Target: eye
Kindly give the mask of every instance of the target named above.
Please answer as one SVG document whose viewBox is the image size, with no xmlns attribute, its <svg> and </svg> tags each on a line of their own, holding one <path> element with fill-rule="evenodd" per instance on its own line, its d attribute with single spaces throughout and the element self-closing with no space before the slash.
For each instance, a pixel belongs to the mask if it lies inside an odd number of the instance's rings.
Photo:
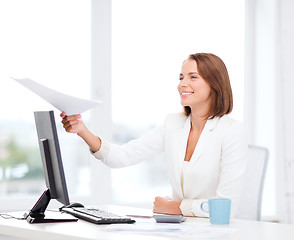
<svg viewBox="0 0 294 240">
<path fill-rule="evenodd" d="M 197 79 L 198 77 L 194 75 L 195 76 L 191 76 L 191 79 Z"/>
<path fill-rule="evenodd" d="M 179 80 L 182 81 L 183 79 L 182 75 L 181 77 L 180 75 Z"/>
</svg>

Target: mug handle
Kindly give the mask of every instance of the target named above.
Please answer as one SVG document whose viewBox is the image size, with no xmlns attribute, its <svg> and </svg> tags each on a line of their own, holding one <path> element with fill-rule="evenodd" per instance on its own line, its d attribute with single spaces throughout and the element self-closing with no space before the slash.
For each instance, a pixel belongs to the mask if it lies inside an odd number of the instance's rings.
<svg viewBox="0 0 294 240">
<path fill-rule="evenodd" d="M 204 201 L 206 202 L 202 202 L 200 206 L 200 208 L 203 212 L 208 213 L 210 212 L 205 210 L 204 211 L 203 206 L 204 204 L 208 204 L 208 201 Z"/>
</svg>

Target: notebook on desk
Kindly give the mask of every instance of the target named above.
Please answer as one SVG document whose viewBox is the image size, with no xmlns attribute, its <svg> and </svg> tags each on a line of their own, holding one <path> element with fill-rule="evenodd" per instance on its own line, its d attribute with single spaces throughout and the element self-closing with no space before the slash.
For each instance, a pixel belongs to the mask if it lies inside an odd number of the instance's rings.
<svg viewBox="0 0 294 240">
<path fill-rule="evenodd" d="M 78 203 L 74 204 L 70 204 L 63 166 L 58 138 L 54 116 L 54 111 L 43 111 L 34 113 L 39 145 L 45 178 L 47 188 L 30 211 L 24 215 L 26 220 L 30 223 L 60 222 L 65 221 L 76 221 L 76 219 L 71 217 L 66 217 L 64 213 L 62 218 L 54 219 L 45 217 L 45 211 L 51 199 L 56 199 L 65 206 L 60 208 L 60 212 L 70 214 L 76 217 L 93 223 L 100 224 L 123 223 L 132 223 L 136 221 L 128 217 L 123 217 L 101 210 L 93 208 L 86 208 L 81 204 Z"/>
</svg>

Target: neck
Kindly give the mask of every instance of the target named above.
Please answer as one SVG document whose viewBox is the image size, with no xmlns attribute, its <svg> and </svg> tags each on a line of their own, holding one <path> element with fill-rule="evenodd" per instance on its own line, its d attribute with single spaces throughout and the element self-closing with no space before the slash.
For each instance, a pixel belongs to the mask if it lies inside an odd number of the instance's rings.
<svg viewBox="0 0 294 240">
<path fill-rule="evenodd" d="M 191 126 L 191 130 L 195 131 L 200 132 L 202 131 L 206 123 L 207 119 L 202 115 L 198 115 L 194 113 L 193 115 L 192 111 L 190 116 Z"/>
<path fill-rule="evenodd" d="M 196 106 L 190 106 L 191 108 L 191 113 L 190 117 L 191 121 L 191 128 L 194 128 L 194 130 L 198 130 L 202 131 L 203 128 L 207 120 L 207 114 L 209 109 L 210 103 L 208 102 L 205 104 L 199 104 Z"/>
</svg>

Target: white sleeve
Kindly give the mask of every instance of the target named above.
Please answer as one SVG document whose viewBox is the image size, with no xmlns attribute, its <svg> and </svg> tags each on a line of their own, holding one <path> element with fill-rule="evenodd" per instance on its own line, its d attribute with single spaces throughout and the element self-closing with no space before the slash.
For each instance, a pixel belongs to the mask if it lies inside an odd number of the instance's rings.
<svg viewBox="0 0 294 240">
<path fill-rule="evenodd" d="M 90 148 L 90 153 L 96 158 L 101 160 L 105 158 L 108 154 L 109 152 L 110 146 L 109 142 L 108 142 L 102 138 L 100 137 L 101 144 L 100 148 L 97 152 L 93 152 Z"/>
<path fill-rule="evenodd" d="M 136 164 L 154 156 L 164 151 L 164 141 L 163 126 L 158 127 L 139 138 L 122 145 L 114 144 L 109 143 L 103 139 L 101 139 L 101 147 L 99 151 L 92 153 L 95 157 L 103 162 L 110 167 L 115 168 L 123 167 Z"/>
<path fill-rule="evenodd" d="M 182 212 L 183 215 L 188 217 L 189 216 L 205 217 L 209 217 L 209 214 L 202 211 L 201 208 L 201 204 L 208 201 L 208 199 L 183 199 L 181 203 L 180 208 Z M 204 205 L 203 208 L 205 209 Z"/>
<path fill-rule="evenodd" d="M 240 123 L 235 123 L 227 132 L 223 140 L 222 144 L 222 148 L 219 183 L 216 192 L 216 197 L 227 198 L 231 199 L 231 217 L 233 217 L 236 213 L 242 193 L 243 180 L 243 176 L 246 168 L 247 160 L 246 158 L 248 147 L 247 139 L 244 127 Z M 180 207 L 182 212 L 184 216 L 189 216 L 208 217 L 208 214 L 203 212 L 200 208 L 202 202 L 209 200 L 207 199 L 183 199 Z"/>
</svg>

